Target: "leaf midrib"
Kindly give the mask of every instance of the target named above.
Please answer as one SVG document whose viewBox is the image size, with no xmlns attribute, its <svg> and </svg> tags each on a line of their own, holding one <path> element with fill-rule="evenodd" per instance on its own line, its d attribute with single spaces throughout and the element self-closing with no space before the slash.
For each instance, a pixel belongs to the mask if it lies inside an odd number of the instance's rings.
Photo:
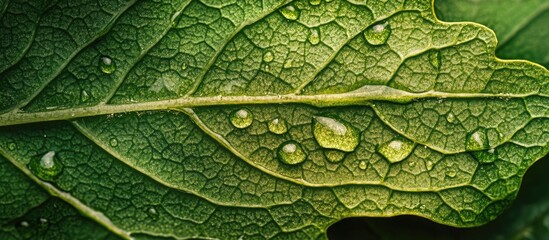
<svg viewBox="0 0 549 240">
<path fill-rule="evenodd" d="M 234 105 L 296 104 L 305 104 L 317 107 L 323 107 L 357 105 L 371 105 L 371 101 L 383 101 L 401 103 L 407 103 L 415 100 L 428 99 L 478 99 L 503 98 L 507 99 L 518 98 L 523 98 L 534 96 L 549 97 L 548 95 L 535 92 L 520 94 L 498 93 L 455 93 L 432 91 L 417 93 L 408 92 L 381 85 L 376 86 L 370 85 L 350 92 L 333 94 L 299 95 L 294 94 L 259 96 L 221 96 L 199 97 L 191 97 L 136 103 L 118 104 L 120 105 L 100 104 L 95 106 L 70 109 L 62 109 L 39 112 L 24 112 L 20 110 L 16 110 L 0 115 L 0 126 L 5 126 L 39 122 L 62 120 L 110 114 L 158 110 L 164 110 L 211 106 Z"/>
</svg>

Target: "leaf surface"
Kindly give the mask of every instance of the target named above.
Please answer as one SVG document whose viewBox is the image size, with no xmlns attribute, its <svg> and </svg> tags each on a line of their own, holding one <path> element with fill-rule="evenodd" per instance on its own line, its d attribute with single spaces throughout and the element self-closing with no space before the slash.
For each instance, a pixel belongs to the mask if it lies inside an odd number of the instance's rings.
<svg viewBox="0 0 549 240">
<path fill-rule="evenodd" d="M 431 1 L 333 1 L 318 3 L 314 1 L 240 1 L 225 3 L 214 1 L 143 1 L 100 4 L 29 6 L 28 26 L 9 36 L 23 39 L 17 42 L 10 39 L 0 60 L 4 67 L 0 77 L 0 151 L 4 167 L 14 167 L 49 194 L 66 203 L 108 231 L 123 238 L 171 237 L 180 238 L 261 239 L 265 238 L 294 239 L 324 238 L 327 226 L 348 216 L 370 216 L 419 215 L 444 224 L 463 227 L 476 226 L 494 219 L 514 198 L 526 168 L 548 153 L 549 71 L 525 61 L 500 61 L 493 56 L 497 41 L 489 29 L 473 23 L 441 23 L 433 16 Z M 34 203 L 26 201 L 27 196 L 17 196 L 17 209 L 5 218 L 13 220 L 47 199 L 47 195 Z M 17 15 L 17 3 L 4 3 L 2 31 L 16 31 L 10 14 Z"/>
</svg>

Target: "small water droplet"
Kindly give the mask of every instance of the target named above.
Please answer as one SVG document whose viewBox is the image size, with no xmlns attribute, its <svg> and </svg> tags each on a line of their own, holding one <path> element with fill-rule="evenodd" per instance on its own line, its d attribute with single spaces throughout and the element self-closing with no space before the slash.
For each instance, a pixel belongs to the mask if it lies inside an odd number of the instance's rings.
<svg viewBox="0 0 549 240">
<path fill-rule="evenodd" d="M 407 164 L 411 167 L 414 167 L 416 164 L 416 162 L 412 161 L 411 161 Z"/>
<path fill-rule="evenodd" d="M 81 95 L 81 100 L 82 102 L 86 102 L 88 101 L 90 97 L 88 93 L 86 92 L 88 91 L 82 90 Z"/>
<path fill-rule="evenodd" d="M 56 160 L 56 151 L 49 151 L 43 155 L 39 158 L 32 159 L 28 165 L 28 168 L 37 176 L 42 179 L 47 181 L 51 181 L 55 179 L 62 170 L 63 167 L 59 160 Z"/>
<path fill-rule="evenodd" d="M 274 60 L 274 56 L 272 52 L 271 51 L 267 51 L 263 56 L 263 58 L 264 62 L 269 63 L 273 61 Z"/>
<path fill-rule="evenodd" d="M 183 63 L 181 66 L 181 70 L 186 70 L 188 68 L 188 64 L 187 63 Z"/>
<path fill-rule="evenodd" d="M 362 161 L 360 162 L 358 167 L 363 170 L 365 170 L 367 168 L 367 164 L 366 161 Z"/>
<path fill-rule="evenodd" d="M 268 127 L 270 132 L 271 132 L 278 135 L 283 134 L 287 132 L 287 128 L 286 121 L 282 119 L 276 118 L 269 122 Z"/>
<path fill-rule="evenodd" d="M 28 227 L 31 225 L 26 221 L 21 221 L 20 224 L 22 227 Z"/>
<path fill-rule="evenodd" d="M 322 0 L 310 0 L 310 2 L 309 0 L 310 4 L 315 6 L 320 5 L 321 1 Z"/>
<path fill-rule="evenodd" d="M 364 36 L 367 42 L 371 44 L 376 46 L 385 44 L 391 33 L 391 31 L 390 26 L 386 23 L 384 24 L 377 24 L 369 28 L 364 32 Z"/>
<path fill-rule="evenodd" d="M 421 204 L 419 207 L 420 210 L 423 211 L 427 208 L 426 207 L 424 204 Z"/>
<path fill-rule="evenodd" d="M 246 109 L 239 109 L 241 110 L 234 111 L 230 116 L 230 120 L 233 126 L 237 128 L 243 129 L 249 127 L 252 123 L 253 121 L 253 117 L 251 113 Z"/>
<path fill-rule="evenodd" d="M 327 150 L 323 152 L 325 153 L 324 154 L 328 160 L 329 161 L 334 163 L 339 162 L 344 159 L 346 153 L 338 150 Z"/>
<path fill-rule="evenodd" d="M 113 139 L 110 139 L 109 143 L 111 147 L 116 147 L 118 144 L 118 142 L 116 138 L 111 138 Z"/>
<path fill-rule="evenodd" d="M 427 161 L 426 164 L 427 171 L 428 169 L 429 171 L 432 170 L 432 169 L 434 165 L 432 161 Z"/>
<path fill-rule="evenodd" d="M 410 155 L 416 145 L 411 141 L 407 139 L 398 137 L 390 141 L 379 146 L 378 151 L 381 154 L 388 160 L 392 163 L 400 162 Z"/>
<path fill-rule="evenodd" d="M 294 6 L 290 5 L 289 5 L 281 9 L 280 10 L 281 13 L 286 19 L 291 20 L 296 20 L 298 19 L 300 14 L 299 10 L 297 10 Z"/>
<path fill-rule="evenodd" d="M 447 176 L 452 178 L 456 177 L 457 173 L 456 171 L 452 170 L 451 170 L 447 172 L 446 173 Z"/>
<path fill-rule="evenodd" d="M 147 209 L 147 213 L 153 220 L 157 220 L 159 218 L 159 214 L 157 210 L 153 207 L 151 207 Z"/>
<path fill-rule="evenodd" d="M 309 37 L 308 38 L 309 42 L 313 45 L 317 45 L 320 41 L 320 30 L 317 28 L 312 28 L 310 31 Z"/>
<path fill-rule="evenodd" d="M 429 61 L 432 66 L 436 69 L 440 69 L 441 61 L 441 57 L 439 51 L 435 50 L 429 52 Z"/>
<path fill-rule="evenodd" d="M 9 150 L 15 150 L 17 146 L 16 144 L 12 142 L 13 143 L 9 143 L 8 146 Z"/>
<path fill-rule="evenodd" d="M 293 165 L 298 164 L 302 162 L 306 159 L 307 156 L 300 144 L 294 141 L 290 141 L 283 143 L 279 148 L 277 152 L 279 159 L 283 162 L 287 164 Z"/>
<path fill-rule="evenodd" d="M 42 224 L 46 224 L 48 221 L 48 220 L 44 218 L 40 218 L 39 220 Z"/>
<path fill-rule="evenodd" d="M 447 117 L 446 118 L 449 123 L 454 123 L 455 119 L 455 115 L 452 113 L 448 113 Z"/>
<path fill-rule="evenodd" d="M 480 129 L 468 135 L 467 134 L 466 147 L 465 145 L 466 150 L 472 151 L 476 151 L 481 150 L 488 148 L 488 139 L 486 135 L 486 131 L 484 129 Z"/>
<path fill-rule="evenodd" d="M 313 119 L 313 132 L 315 139 L 320 146 L 324 148 L 330 149 L 334 149 L 346 152 L 351 152 L 355 150 L 358 145 L 360 137 L 358 132 L 355 128 L 344 122 L 329 117 L 315 116 Z"/>
<path fill-rule="evenodd" d="M 112 74 L 116 69 L 115 65 L 111 58 L 104 56 L 102 58 L 101 56 L 99 63 L 100 69 L 103 73 L 108 74 Z"/>
</svg>

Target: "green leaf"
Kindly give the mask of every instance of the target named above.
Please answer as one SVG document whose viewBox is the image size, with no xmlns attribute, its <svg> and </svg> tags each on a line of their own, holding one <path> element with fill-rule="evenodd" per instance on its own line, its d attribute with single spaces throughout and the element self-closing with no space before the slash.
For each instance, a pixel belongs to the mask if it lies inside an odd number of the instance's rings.
<svg viewBox="0 0 549 240">
<path fill-rule="evenodd" d="M 0 87 L 0 150 L 2 166 L 14 168 L 53 197 L 53 205 L 63 201 L 102 228 L 122 238 L 137 238 L 306 239 L 325 238 L 328 225 L 348 216 L 374 216 L 417 215 L 448 225 L 463 227 L 478 226 L 495 218 L 514 199 L 525 171 L 537 160 L 548 153 L 549 71 L 526 61 L 501 61 L 495 58 L 496 39 L 491 30 L 473 23 L 441 23 L 434 17 L 431 1 L 331 1 L 311 1 L 235 2 L 145 1 L 87 4 L 2 2 L 2 32 L 13 31 L 9 36 L 2 35 L 2 49 Z M 20 211 L 7 216 L 3 222 L 13 221 L 32 208 L 21 193 L 15 198 Z M 1 186 L 2 192 L 11 192 L 9 187 Z"/>
<path fill-rule="evenodd" d="M 435 9 L 438 17 L 443 20 L 452 22 L 461 21 L 470 21 L 483 24 L 494 30 L 499 40 L 498 47 L 496 51 L 496 56 L 507 59 L 527 59 L 549 68 L 549 40 L 549 32 L 546 25 L 549 20 L 549 2 L 542 0 L 510 1 L 490 0 L 477 1 L 471 0 L 443 0 L 441 1 L 435 1 Z"/>
</svg>

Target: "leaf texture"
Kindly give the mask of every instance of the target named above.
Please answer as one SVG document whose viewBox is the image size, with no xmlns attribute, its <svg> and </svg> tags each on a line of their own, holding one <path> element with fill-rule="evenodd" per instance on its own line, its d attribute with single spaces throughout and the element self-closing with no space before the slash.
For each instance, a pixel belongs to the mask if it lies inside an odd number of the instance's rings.
<svg viewBox="0 0 549 240">
<path fill-rule="evenodd" d="M 323 239 L 328 225 L 348 216 L 372 216 L 419 215 L 444 224 L 463 227 L 478 226 L 495 218 L 514 199 L 526 169 L 549 152 L 549 71 L 526 61 L 502 61 L 495 57 L 496 38 L 491 30 L 473 23 L 442 23 L 435 18 L 431 1 L 201 1 L 152 1 L 23 3 L 16 1 L 0 1 L 2 20 L 0 41 L 2 49 L 0 64 L 0 161 L 4 174 L 18 172 L 19 179 L 10 180 L 0 190 L 15 196 L 1 205 L 8 210 L 1 218 L 3 233 L 14 235 L 26 216 L 46 215 L 56 205 L 68 210 L 66 214 L 82 220 L 86 227 L 122 238 L 287 239 Z M 20 192 L 28 188 L 36 189 L 34 194 Z"/>
</svg>

